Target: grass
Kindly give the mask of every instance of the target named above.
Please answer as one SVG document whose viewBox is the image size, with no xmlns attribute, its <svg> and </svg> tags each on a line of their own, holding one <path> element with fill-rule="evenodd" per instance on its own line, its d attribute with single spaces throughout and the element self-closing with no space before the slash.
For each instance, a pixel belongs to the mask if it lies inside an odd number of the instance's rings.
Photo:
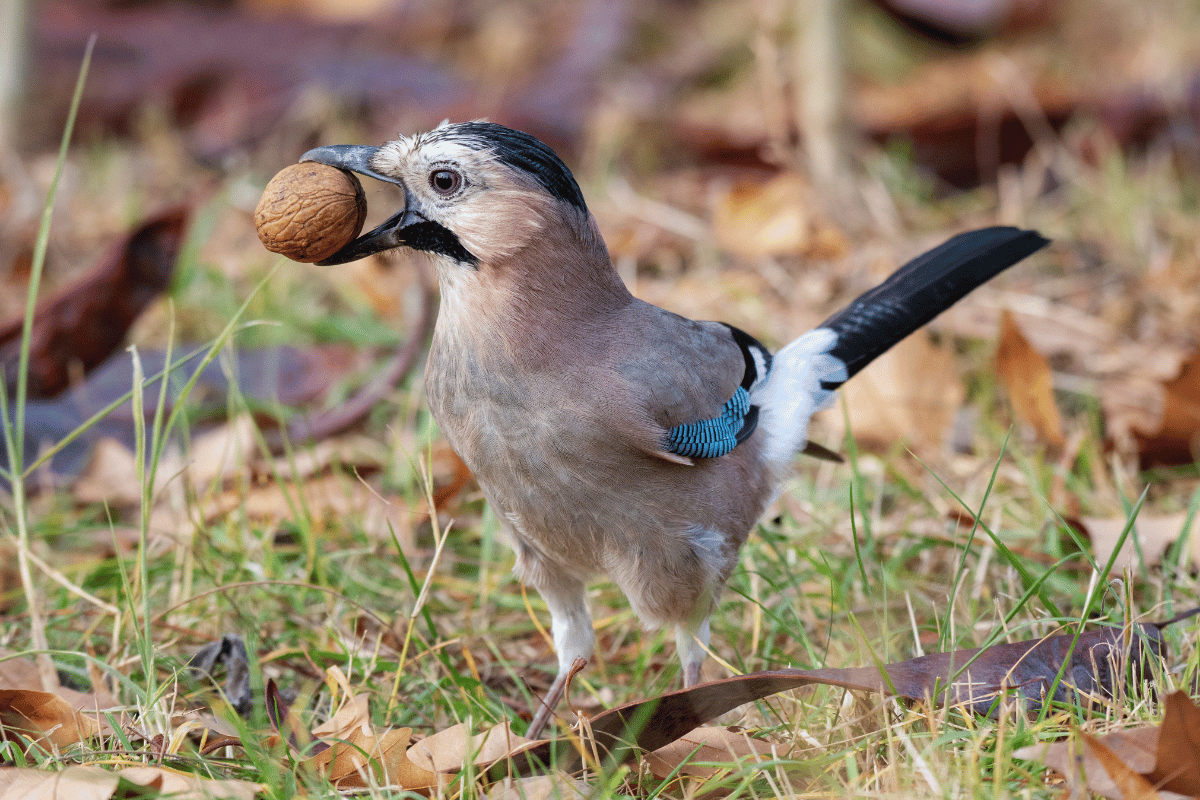
<svg viewBox="0 0 1200 800">
<path fill-rule="evenodd" d="M 382 458 L 333 460 L 316 476 L 299 472 L 303 448 L 253 474 L 242 468 L 215 485 L 196 485 L 153 469 L 169 457 L 168 435 L 188 428 L 183 410 L 156 414 L 138 436 L 138 503 L 128 507 L 75 507 L 69 495 L 27 492 L 32 472 L 11 474 L 14 493 L 0 505 L 0 524 L 19 558 L 20 589 L 7 582 L 0 641 L 82 684 L 99 670 L 136 721 L 111 736 L 60 752 L 5 750 L 8 758 L 53 770 L 70 763 L 163 763 L 197 773 L 262 781 L 268 798 L 340 796 L 265 741 L 264 683 L 273 678 L 315 724 L 335 711 L 325 671 L 338 666 L 370 700 L 377 727 L 409 727 L 426 736 L 461 721 L 480 729 L 528 709 L 554 672 L 543 604 L 510 576 L 512 556 L 497 538 L 497 523 L 476 490 L 460 494 L 432 526 L 417 513 L 431 489 L 439 442 L 413 380 L 370 420 L 368 435 L 387 444 Z M 1094 514 L 1197 507 L 1200 491 L 1193 468 L 1154 475 L 1154 486 L 1104 450 L 1096 400 L 1060 391 L 1070 427 L 1085 435 L 1077 456 L 1066 465 L 1018 434 L 996 387 L 987 347 L 971 347 L 958 357 L 979 422 L 972 455 L 918 457 L 901 445 L 870 452 L 845 439 L 846 465 L 800 460 L 784 499 L 751 537 L 713 623 L 712 676 L 789 666 L 856 665 L 1071 630 L 1083 619 L 1160 619 L 1198 602 L 1198 585 L 1174 548 L 1165 566 L 1117 577 L 1063 521 L 1059 481 L 1083 510 Z M 657 778 L 643 761 L 588 780 L 607 794 L 653 799 L 721 792 L 737 797 L 1058 797 L 1062 793 L 1038 765 L 1012 758 L 1020 747 L 1080 729 L 1102 731 L 1161 718 L 1156 702 L 1132 693 L 1099 714 L 1060 708 L 1031 719 L 1013 713 L 993 720 L 820 688 L 769 697 L 723 718 L 793 752 L 766 765 L 733 765 L 705 779 Z M 337 275 L 274 262 L 248 247 L 234 275 L 218 267 L 209 247 L 187 247 L 170 305 L 142 333 L 169 343 L 204 335 L 212 359 L 226 349 L 277 341 L 348 341 L 360 347 L 385 345 L 393 334 Z M 1194 245 L 1195 179 L 1157 159 L 1130 162 L 1113 156 L 1093 167 L 1073 164 L 1066 184 L 1022 204 L 1023 221 L 1066 241 L 1100 242 L 1123 277 L 1133 276 L 1146 246 L 1129 220 L 1150 216 L 1180 250 Z M 589 593 L 597 628 L 597 656 L 573 686 L 573 700 L 588 711 L 674 689 L 678 678 L 669 636 L 643 631 L 616 588 L 600 582 Z M 991 213 L 1000 200 L 986 187 L 965 198 L 937 200 L 897 151 L 874 155 L 881 182 L 913 229 L 935 230 Z M 196 649 L 229 631 L 245 637 L 256 704 L 248 719 L 238 718 L 209 687 L 188 680 L 182 666 Z M 174 715 L 186 707 L 208 708 L 240 734 L 247 747 L 233 756 L 200 754 Z M 1174 657 L 1162 683 L 1187 686 L 1198 665 L 1194 631 L 1185 625 L 1166 632 Z M 227 200 L 248 176 L 238 174 L 199 215 L 193 239 L 206 239 L 228 222 Z M 397 509 L 409 509 L 410 526 L 372 524 L 363 508 L 364 487 Z M 32 314 L 54 204 L 47 203 L 25 313 Z M 263 484 L 279 486 L 285 514 L 255 514 L 250 504 Z M 186 520 L 164 541 L 151 526 L 153 512 L 172 505 Z M 1028 292 L 1059 278 L 1057 259 L 1043 259 L 1037 276 L 1011 279 Z M 322 499 L 316 477 L 352 505 L 348 513 Z M 20 412 L 5 434 L 10 453 L 23 447 Z M 480 789 L 465 779 L 444 793 L 474 797 Z M 117 542 L 128 525 L 137 532 L 130 547 Z M 152 740 L 158 732 L 172 744 L 165 756 Z M 401 796 L 375 787 L 368 797 Z M 88 159 L 65 148 L 60 159 Z M 25 397 L 21 374 L 14 403 Z"/>
</svg>

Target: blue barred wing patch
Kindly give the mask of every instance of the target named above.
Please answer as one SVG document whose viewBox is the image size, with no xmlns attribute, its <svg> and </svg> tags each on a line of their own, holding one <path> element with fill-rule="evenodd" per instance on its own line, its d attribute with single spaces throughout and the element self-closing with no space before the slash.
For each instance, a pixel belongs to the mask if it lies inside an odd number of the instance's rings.
<svg viewBox="0 0 1200 800">
<path fill-rule="evenodd" d="M 749 436 L 757 425 L 757 407 L 751 406 L 749 392 L 740 385 L 732 397 L 724 406 L 719 417 L 678 425 L 669 430 L 667 437 L 667 448 L 669 452 L 689 458 L 715 458 L 726 454 Z"/>
</svg>

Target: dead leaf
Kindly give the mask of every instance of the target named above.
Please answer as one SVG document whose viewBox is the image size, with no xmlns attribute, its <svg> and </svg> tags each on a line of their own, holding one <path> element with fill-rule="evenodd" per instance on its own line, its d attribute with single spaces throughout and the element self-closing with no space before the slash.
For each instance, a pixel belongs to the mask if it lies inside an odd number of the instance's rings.
<svg viewBox="0 0 1200 800">
<path fill-rule="evenodd" d="M 215 683 L 215 671 L 218 665 L 224 665 L 226 676 L 225 682 L 222 688 L 225 698 L 238 714 L 244 716 L 252 710 L 253 698 L 250 680 L 251 676 L 248 652 L 241 636 L 234 634 L 225 634 L 218 640 L 202 648 L 189 659 L 187 667 L 197 679 L 207 679 Z"/>
<path fill-rule="evenodd" d="M 97 676 L 94 680 L 95 691 L 90 693 L 59 686 L 53 693 L 63 700 L 69 708 L 85 716 L 93 730 L 103 733 L 112 732 L 105 715 L 114 714 L 121 719 L 123 706 L 104 687 Z M 41 691 L 42 682 L 37 665 L 32 659 L 17 656 L 9 650 L 0 647 L 0 689 Z"/>
<path fill-rule="evenodd" d="M 119 786 L 120 780 L 115 774 L 97 767 L 72 765 L 58 773 L 30 768 L 0 768 L 0 786 L 3 790 L 0 800 L 63 800 L 67 798 L 74 800 L 109 800 Z"/>
<path fill-rule="evenodd" d="M 312 735 L 318 738 L 348 738 L 356 733 L 369 734 L 371 730 L 369 710 L 369 699 L 366 695 L 354 693 L 347 678 L 340 668 L 333 666 L 326 670 L 326 683 L 333 697 L 341 696 L 342 699 L 337 711 L 324 723 L 312 729 Z"/>
<path fill-rule="evenodd" d="M 1103 768 L 1109 779 L 1119 792 L 1118 796 L 1127 800 L 1156 800 L 1162 797 L 1151 783 L 1125 763 L 1117 753 L 1107 747 L 1101 739 L 1081 732 L 1080 738 L 1085 748 Z"/>
<path fill-rule="evenodd" d="M 387 756 L 397 750 L 402 754 L 411 737 L 411 727 L 389 731 L 381 741 L 371 732 L 369 726 L 366 730 L 356 728 L 330 742 L 330 746 L 303 762 L 305 767 L 325 776 L 336 785 L 345 780 L 350 781 L 362 770 L 369 771 L 374 777 L 379 777 L 379 770 L 386 762 Z"/>
<path fill-rule="evenodd" d="M 408 790 L 432 789 L 438 785 L 438 775 L 417 766 L 406 755 L 412 732 L 410 728 L 389 730 L 381 738 L 361 730 L 354 730 L 346 739 L 333 742 L 330 747 L 304 762 L 305 766 L 325 775 L 337 788 L 360 788 L 375 785 L 393 786 Z"/>
<path fill-rule="evenodd" d="M 1047 130 L 1058 130 L 1086 100 L 1078 90 L 1051 77 L 1037 78 L 1026 90 L 1031 98 L 1030 108 L 1016 108 L 1013 91 L 996 69 L 996 56 L 988 50 L 933 60 L 912 71 L 901 86 L 890 82 L 861 86 L 852 99 L 852 112 L 867 135 L 878 142 L 904 140 L 911 144 L 911 159 L 954 187 L 966 188 L 994 180 L 1001 164 L 1020 164 L 1035 143 L 1023 114 L 1036 114 Z"/>
<path fill-rule="evenodd" d="M 927 333 L 918 331 L 884 353 L 840 390 L 855 440 L 863 447 L 889 447 L 899 440 L 905 441 L 919 455 L 939 452 L 965 397 L 965 390 L 952 353 L 948 348 L 934 343 Z M 841 402 L 821 415 L 831 433 L 823 434 L 828 441 L 836 441 L 844 435 Z"/>
<path fill-rule="evenodd" d="M 418 766 L 431 772 L 442 773 L 454 772 L 464 769 L 467 764 L 479 766 L 488 765 L 506 757 L 515 750 L 528 746 L 534 741 L 513 733 L 508 722 L 488 729 L 483 733 L 471 735 L 468 723 L 460 723 L 438 732 L 414 744 L 408 751 L 409 758 Z"/>
<path fill-rule="evenodd" d="M 368 697 L 354 693 L 345 675 L 335 666 L 327 670 L 326 677 L 331 693 L 342 695 L 342 702 L 337 712 L 325 723 L 313 729 L 312 734 L 328 746 L 301 762 L 306 768 L 324 776 L 339 788 L 358 788 L 375 785 L 393 786 L 408 790 L 435 788 L 438 784 L 438 774 L 415 765 L 406 755 L 412 732 L 410 728 L 391 730 L 380 736 L 376 735 L 370 721 Z"/>
<path fill-rule="evenodd" d="M 818 684 L 961 707 L 968 713 L 998 716 L 1001 703 L 1019 701 L 1034 711 L 1049 699 L 1045 695 L 1060 674 L 1051 702 L 1090 704 L 1111 696 L 1131 673 L 1135 682 L 1149 675 L 1163 651 L 1161 628 L 1200 612 L 1196 608 L 1162 623 L 1140 623 L 1128 629 L 1104 628 L 1076 636 L 1067 634 L 947 653 L 936 653 L 886 665 L 848 668 L 792 669 L 754 673 L 672 692 L 650 700 L 629 703 L 601 713 L 587 721 L 591 739 L 586 745 L 604 758 L 615 753 L 627 753 L 630 742 L 648 752 L 667 745 L 703 723 L 744 704 L 781 691 Z M 508 767 L 524 773 L 548 763 L 571 772 L 583 763 L 577 752 L 560 753 L 552 760 L 554 742 L 543 742 L 514 754 Z"/>
<path fill-rule="evenodd" d="M 1179 539 L 1188 515 L 1184 512 L 1166 515 L 1153 515 L 1140 513 L 1113 563 L 1114 572 L 1137 568 L 1139 564 L 1151 566 L 1159 564 L 1169 548 Z M 1077 522 L 1092 543 L 1094 556 L 1098 563 L 1106 563 L 1128 523 L 1127 517 L 1100 518 L 1096 517 L 1080 517 L 1072 521 Z M 1192 563 L 1200 567 L 1200 542 L 1194 542 L 1190 549 Z M 1192 538 L 1196 537 L 1195 531 L 1198 526 L 1193 525 Z"/>
<path fill-rule="evenodd" d="M 702 778 L 709 778 L 746 761 L 757 763 L 786 756 L 790 748 L 750 737 L 745 731 L 722 726 L 705 726 L 697 728 L 676 740 L 648 754 L 646 761 L 654 775 L 660 779 L 665 779 L 674 773 Z M 725 766 L 718 766 L 701 762 L 714 762 Z"/>
<path fill-rule="evenodd" d="M 23 689 L 0 690 L 0 719 L 6 732 L 10 730 L 18 731 L 27 736 L 36 744 L 43 739 L 53 747 L 60 748 L 80 742 L 96 733 L 98 729 L 96 723 L 76 711 L 62 698 L 50 693 Z"/>
<path fill-rule="evenodd" d="M 192 487 L 200 495 L 208 494 L 221 487 L 227 479 L 244 474 L 248 463 L 259 450 L 256 435 L 257 426 L 251 415 L 243 414 L 228 422 L 193 438 L 187 464 L 187 474 Z M 165 479 L 178 469 L 177 465 L 169 464 L 159 467 Z"/>
<path fill-rule="evenodd" d="M 132 767 L 113 772 L 94 766 L 76 766 L 57 772 L 27 768 L 0 768 L 0 800 L 107 800 L 117 793 L 122 783 L 149 788 L 159 793 L 181 800 L 253 800 L 263 788 L 262 784 L 236 780 L 214 780 L 157 767 Z"/>
<path fill-rule="evenodd" d="M 1163 789 L 1195 797 L 1200 795 L 1200 710 L 1183 690 L 1171 694 L 1164 700 L 1165 712 L 1157 743 L 1157 753 L 1154 770 L 1146 777 L 1153 783 Z"/>
<path fill-rule="evenodd" d="M 481 796 L 483 800 L 583 800 L 594 796 L 592 788 L 582 780 L 575 778 L 562 771 L 556 771 L 551 774 L 520 778 L 505 778 L 497 783 L 489 792 Z"/>
<path fill-rule="evenodd" d="M 201 356 L 206 348 L 179 348 L 168 384 L 166 411 L 180 403 L 179 388 L 195 378 L 193 389 L 186 401 L 190 414 L 205 420 L 226 418 L 231 376 L 241 394 L 270 408 L 278 404 L 291 408 L 312 402 L 344 377 L 359 363 L 344 346 L 328 345 L 302 349 L 285 346 L 238 351 L 228 358 L 222 356 L 200 369 Z M 128 354 L 118 354 L 94 370 L 84 382 L 53 400 L 31 400 L 26 404 L 26 467 L 38 456 L 40 446 L 58 443 L 81 426 L 88 418 L 108 407 L 130 391 L 133 379 L 132 360 Z M 47 470 L 56 481 L 67 482 L 82 473 L 94 460 L 93 451 L 105 438 L 119 443 L 129 455 L 114 458 L 114 452 L 105 452 L 103 461 L 94 465 L 86 491 L 89 498 L 99 495 L 107 502 L 125 502 L 130 495 L 130 481 L 120 481 L 120 470 L 132 461 L 136 426 L 130 401 L 119 405 L 51 458 Z M 365 401 L 359 394 L 357 407 L 339 406 L 316 416 L 348 426 L 361 418 Z M 166 364 L 165 350 L 138 351 L 144 373 L 148 379 L 160 373 Z M 151 379 L 143 388 L 143 404 L 147 422 L 156 412 L 161 386 Z M 409 364 L 399 360 L 390 376 L 398 380 Z M 199 434 L 212 430 L 213 424 L 200 422 L 193 431 Z M 0 447 L 0 467 L 7 467 L 7 452 Z M 222 474 L 220 466 L 208 475 L 210 480 Z M 296 425 L 312 434 L 312 427 Z M 400 355 L 410 353 L 405 344 Z"/>
<path fill-rule="evenodd" d="M 1059 449 L 1065 443 L 1061 419 L 1053 395 L 1053 374 L 1047 359 L 1032 346 L 1022 333 L 1011 312 L 1005 310 L 1001 317 L 1001 333 L 996 355 L 997 374 L 1007 393 L 1017 418 L 1032 429 L 1040 440 Z"/>
<path fill-rule="evenodd" d="M 133 506 L 141 502 L 142 486 L 132 477 L 136 475 L 136 456 L 132 451 L 113 438 L 103 437 L 96 442 L 90 461 L 72 488 L 74 499 L 81 504 L 106 503 L 115 506 Z"/>
<path fill-rule="evenodd" d="M 1162 725 L 1137 727 L 1097 737 L 1081 734 L 1082 742 L 1075 739 L 1025 747 L 1014 752 L 1014 757 L 1042 762 L 1065 776 L 1070 786 L 1087 790 L 1108 798 L 1155 797 L 1200 797 L 1200 711 L 1184 691 L 1176 691 L 1164 699 L 1165 714 Z"/>
<path fill-rule="evenodd" d="M 1144 428 L 1135 428 L 1134 432 L 1143 466 L 1163 464 L 1181 464 L 1194 462 L 1200 445 L 1200 356 L 1194 355 L 1183 364 L 1177 377 L 1162 384 L 1162 396 L 1161 417 L 1156 428 L 1150 424 Z"/>
<path fill-rule="evenodd" d="M 719 193 L 713 202 L 712 219 L 713 233 L 721 247 L 734 254 L 747 259 L 793 255 L 806 255 L 819 258 L 833 258 L 842 255 L 847 248 L 844 236 L 837 230 L 820 221 L 809 183 L 800 175 L 793 172 L 782 172 L 762 182 L 740 182 Z"/>
<path fill-rule="evenodd" d="M 221 780 L 204 778 L 159 767 L 132 767 L 119 770 L 116 774 L 123 781 L 154 789 L 163 794 L 181 800 L 253 800 L 265 787 L 261 784 L 229 779 Z"/>
<path fill-rule="evenodd" d="M 86 373 L 100 365 L 123 343 L 126 333 L 150 302 L 169 286 L 188 216 L 187 208 L 179 207 L 162 213 L 141 224 L 115 245 L 93 270 L 81 280 L 63 289 L 36 310 L 30 347 L 29 380 L 29 397 L 53 397 L 68 387 L 71 364 L 80 364 Z M 0 328 L 0 372 L 7 373 L 9 390 L 14 388 L 23 320 L 16 320 Z"/>
</svg>

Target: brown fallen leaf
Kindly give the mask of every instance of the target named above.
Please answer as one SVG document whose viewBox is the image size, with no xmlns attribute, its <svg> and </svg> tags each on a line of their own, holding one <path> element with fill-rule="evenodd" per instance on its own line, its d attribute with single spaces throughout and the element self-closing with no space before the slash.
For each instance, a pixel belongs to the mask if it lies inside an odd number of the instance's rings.
<svg viewBox="0 0 1200 800">
<path fill-rule="evenodd" d="M 1053 374 L 1048 361 L 1027 340 L 1010 312 L 1006 310 L 1002 313 L 1000 338 L 996 355 L 996 366 L 999 379 L 1005 388 L 1016 417 L 1035 432 L 1038 440 L 1060 449 L 1065 442 L 1061 419 L 1053 396 Z"/>
<path fill-rule="evenodd" d="M 1040 709 L 1053 685 L 1052 702 L 1089 704 L 1111 696 L 1131 673 L 1137 681 L 1149 675 L 1164 651 L 1160 628 L 1200 612 L 1200 607 L 1161 623 L 1140 623 L 1128 629 L 1104 628 L 1076 636 L 1068 634 L 948 653 L 936 653 L 886 665 L 848 668 L 790 669 L 754 673 L 705 684 L 613 708 L 597 715 L 586 722 L 591 738 L 586 747 L 602 760 L 617 753 L 629 759 L 633 748 L 651 752 L 665 746 L 702 724 L 736 707 L 785 690 L 820 684 L 960 707 L 968 713 L 996 716 L 1003 702 L 1022 701 L 1031 711 Z M 510 765 L 496 765 L 526 773 L 549 764 L 570 772 L 583 765 L 579 753 L 550 740 L 512 754 Z"/>
<path fill-rule="evenodd" d="M 1139 513 L 1132 530 L 1125 540 L 1113 563 L 1113 572 L 1136 568 L 1140 563 L 1150 567 L 1159 564 L 1169 548 L 1180 538 L 1188 515 L 1185 511 L 1173 514 L 1157 515 Z M 1072 518 L 1071 522 L 1082 529 L 1092 543 L 1094 557 L 1098 563 L 1107 563 L 1128 523 L 1127 517 L 1119 516 L 1109 518 L 1087 517 Z M 1193 546 L 1189 549 L 1193 564 L 1200 566 L 1200 553 L 1197 549 L 1196 532 L 1197 526 L 1193 525 L 1189 535 L 1193 540 Z"/>
<path fill-rule="evenodd" d="M 3 729 L 0 733 L 6 740 L 14 738 L 10 732 L 18 732 L 29 738 L 34 745 L 48 744 L 56 748 L 63 748 L 84 740 L 98 731 L 98 725 L 74 709 L 62 698 L 47 692 L 22 689 L 0 690 L 0 720 L 3 724 Z"/>
<path fill-rule="evenodd" d="M 1119 792 L 1118 796 L 1127 800 L 1158 800 L 1163 797 L 1146 778 L 1128 766 L 1118 754 L 1104 744 L 1101 739 L 1081 732 L 1080 738 L 1085 750 L 1089 751 L 1100 764 L 1110 780 Z"/>
<path fill-rule="evenodd" d="M 337 711 L 325 722 L 313 728 L 312 735 L 317 738 L 348 738 L 357 732 L 366 733 L 371 730 L 368 696 L 355 693 L 350 686 L 348 679 L 339 667 L 333 666 L 326 670 L 326 683 L 333 697 L 341 696 L 342 699 Z"/>
<path fill-rule="evenodd" d="M 933 342 L 927 333 L 919 331 L 885 353 L 840 390 L 854 438 L 861 447 L 888 447 L 903 439 L 917 453 L 926 455 L 940 451 L 965 397 L 965 390 L 950 349 Z M 843 435 L 843 417 L 839 404 L 823 414 L 827 441 L 838 441 Z"/>
<path fill-rule="evenodd" d="M 786 757 L 791 748 L 785 745 L 780 745 L 753 738 L 743 731 L 723 726 L 706 726 L 697 728 L 674 741 L 648 754 L 646 761 L 653 774 L 660 779 L 665 779 L 674 774 L 709 778 L 744 761 L 756 763 Z M 713 764 L 729 765 L 721 768 Z"/>
<path fill-rule="evenodd" d="M 344 346 L 330 344 L 302 349 L 286 346 L 237 351 L 228 359 L 213 360 L 201 370 L 201 356 L 207 348 L 180 347 L 167 389 L 167 409 L 186 401 L 190 418 L 200 420 L 194 430 L 200 433 L 213 427 L 203 421 L 226 417 L 231 377 L 241 395 L 260 402 L 258 409 L 309 405 L 348 375 L 361 362 Z M 47 470 L 55 483 L 67 483 L 86 470 L 100 441 L 112 438 L 131 454 L 91 477 L 85 490 L 91 499 L 99 495 L 106 501 L 130 496 L 127 465 L 135 448 L 136 428 L 131 402 L 118 402 L 132 387 L 132 358 L 114 355 L 67 393 L 50 400 L 30 400 L 26 405 L 24 454 L 27 467 L 39 456 L 40 448 L 59 442 L 80 428 L 87 419 L 117 402 L 117 407 L 51 457 Z M 432 292 L 422 294 L 422 310 L 410 337 L 398 346 L 386 366 L 352 396 L 336 406 L 310 414 L 294 414 L 284 426 L 262 431 L 269 449 L 276 454 L 311 443 L 347 430 L 362 420 L 387 392 L 404 379 L 421 357 L 437 304 Z M 167 363 L 165 351 L 141 350 L 140 358 L 145 376 L 158 375 Z M 143 389 L 143 404 L 147 422 L 156 414 L 161 387 L 152 379 Z M 179 388 L 194 381 L 190 396 L 181 399 Z M 0 467 L 8 468 L 6 451 L 0 447 Z M 279 422 L 260 415 L 259 424 Z"/>
<path fill-rule="evenodd" d="M 160 767 L 131 767 L 120 770 L 115 774 L 123 781 L 150 788 L 166 796 L 183 800 L 253 800 L 264 788 L 262 784 L 230 779 L 219 780 L 205 778 Z"/>
<path fill-rule="evenodd" d="M 934 60 L 913 70 L 901 86 L 890 82 L 862 85 L 852 98 L 852 111 L 865 135 L 880 143 L 902 140 L 911 145 L 911 158 L 957 189 L 994 181 L 1002 164 L 1020 164 L 1035 144 L 1034 133 L 1028 128 L 1026 115 L 1035 114 L 1047 131 L 1060 129 L 1081 105 L 1089 101 L 1079 90 L 1050 77 L 1036 78 L 1028 88 L 1029 107 L 1023 107 L 1026 97 L 1016 95 L 1003 74 L 997 74 L 995 55 L 984 50 Z"/>
<path fill-rule="evenodd" d="M 487 793 L 481 796 L 483 800 L 583 800 L 594 796 L 592 788 L 581 780 L 561 771 L 556 771 L 551 774 L 520 778 L 506 778 L 499 782 Z"/>
<path fill-rule="evenodd" d="M 713 233 L 719 245 L 727 251 L 746 259 L 800 255 L 822 258 L 832 258 L 842 255 L 847 248 L 845 238 L 840 232 L 820 220 L 811 187 L 803 177 L 793 172 L 782 172 L 762 182 L 740 182 L 718 194 L 713 205 L 712 219 Z"/>
<path fill-rule="evenodd" d="M 1194 797 L 1200 795 L 1200 710 L 1184 691 L 1176 691 L 1164 700 L 1165 712 L 1157 744 L 1157 752 L 1154 770 L 1146 776 L 1153 783 L 1163 789 Z"/>
<path fill-rule="evenodd" d="M 389 730 L 381 735 L 376 734 L 370 721 L 368 696 L 354 693 L 346 677 L 338 667 L 327 669 L 326 678 L 331 694 L 342 698 L 337 712 L 327 721 L 312 730 L 312 736 L 319 740 L 311 749 L 312 753 L 300 763 L 307 769 L 325 777 L 338 789 L 349 789 L 385 785 L 413 791 L 431 789 L 438 787 L 438 774 L 415 764 L 407 755 L 412 732 L 411 728 Z M 268 709 L 277 730 L 290 728 L 286 710 L 277 707 L 277 693 L 268 692 Z M 290 734 L 287 739 L 290 745 L 296 741 Z"/>
<path fill-rule="evenodd" d="M 99 767 L 72 765 L 61 771 L 57 772 L 28 768 L 0 767 L 0 800 L 57 800 L 68 797 L 74 800 L 109 800 L 119 786 L 120 780 L 115 774 Z"/>
<path fill-rule="evenodd" d="M 54 691 L 71 709 L 87 716 L 98 725 L 101 732 L 109 732 L 109 727 L 104 714 L 115 713 L 120 717 L 122 706 L 101 684 L 97 677 L 93 685 L 97 688 L 91 693 L 60 686 Z M 0 689 L 13 690 L 42 690 L 40 672 L 34 659 L 20 657 L 6 648 L 0 648 Z"/>
<path fill-rule="evenodd" d="M 469 764 L 481 765 L 490 764 L 534 742 L 513 732 L 509 723 L 494 726 L 484 732 L 472 735 L 468 723 L 460 723 L 436 733 L 414 744 L 407 753 L 414 764 L 428 771 L 438 773 L 448 773 L 460 770 Z"/>
<path fill-rule="evenodd" d="M 28 397 L 53 397 L 69 387 L 69 370 L 75 364 L 81 365 L 85 374 L 105 361 L 122 343 L 128 330 L 148 305 L 170 285 L 188 216 L 187 208 L 180 207 L 168 210 L 140 224 L 121 241 L 115 244 L 88 275 L 61 290 L 36 309 L 30 348 Z M 23 321 L 18 319 L 0 328 L 0 371 L 7 375 L 7 384 L 11 390 L 15 385 Z"/>
<path fill-rule="evenodd" d="M 215 780 L 157 767 L 133 767 L 111 772 L 100 767 L 75 765 L 58 772 L 25 768 L 0 768 L 0 800 L 108 800 L 120 791 L 123 783 L 128 788 L 119 795 L 125 797 L 129 786 L 143 787 L 180 800 L 253 800 L 263 788 L 262 784 L 236 780 Z"/>
<path fill-rule="evenodd" d="M 1161 426 L 1156 430 L 1135 431 L 1143 461 L 1151 458 L 1157 463 L 1172 461 L 1176 463 L 1191 463 L 1195 461 L 1200 443 L 1200 357 L 1194 356 L 1181 366 L 1179 376 L 1162 384 L 1163 400 Z"/>
<path fill-rule="evenodd" d="M 381 736 L 359 729 L 353 730 L 345 739 L 333 742 L 330 747 L 303 762 L 305 767 L 325 776 L 339 789 L 360 788 L 376 785 L 392 786 L 408 790 L 435 789 L 439 782 L 436 774 L 415 765 L 406 755 L 412 732 L 411 728 L 389 730 Z"/>
<path fill-rule="evenodd" d="M 1097 737 L 1081 734 L 1080 741 L 1074 739 L 1025 747 L 1014 752 L 1014 757 L 1042 762 L 1065 776 L 1069 785 L 1076 788 L 1084 788 L 1101 796 L 1120 800 L 1135 797 L 1200 797 L 1200 711 L 1184 691 L 1177 691 L 1164 698 L 1165 713 L 1162 725 L 1132 728 Z"/>
</svg>

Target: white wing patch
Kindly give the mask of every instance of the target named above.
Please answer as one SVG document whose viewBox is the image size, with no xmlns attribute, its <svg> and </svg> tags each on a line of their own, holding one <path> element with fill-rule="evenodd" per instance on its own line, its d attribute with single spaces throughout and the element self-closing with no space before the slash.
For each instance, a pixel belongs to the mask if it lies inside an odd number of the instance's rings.
<svg viewBox="0 0 1200 800">
<path fill-rule="evenodd" d="M 831 403 L 834 390 L 823 388 L 822 383 L 840 384 L 848 378 L 845 363 L 830 354 L 837 341 L 837 333 L 827 328 L 818 328 L 799 337 L 775 354 L 766 382 L 752 391 L 751 402 L 760 406 L 759 427 L 764 430 L 765 459 L 778 465 L 788 464 L 807 442 L 807 427 L 811 416 Z"/>
</svg>

